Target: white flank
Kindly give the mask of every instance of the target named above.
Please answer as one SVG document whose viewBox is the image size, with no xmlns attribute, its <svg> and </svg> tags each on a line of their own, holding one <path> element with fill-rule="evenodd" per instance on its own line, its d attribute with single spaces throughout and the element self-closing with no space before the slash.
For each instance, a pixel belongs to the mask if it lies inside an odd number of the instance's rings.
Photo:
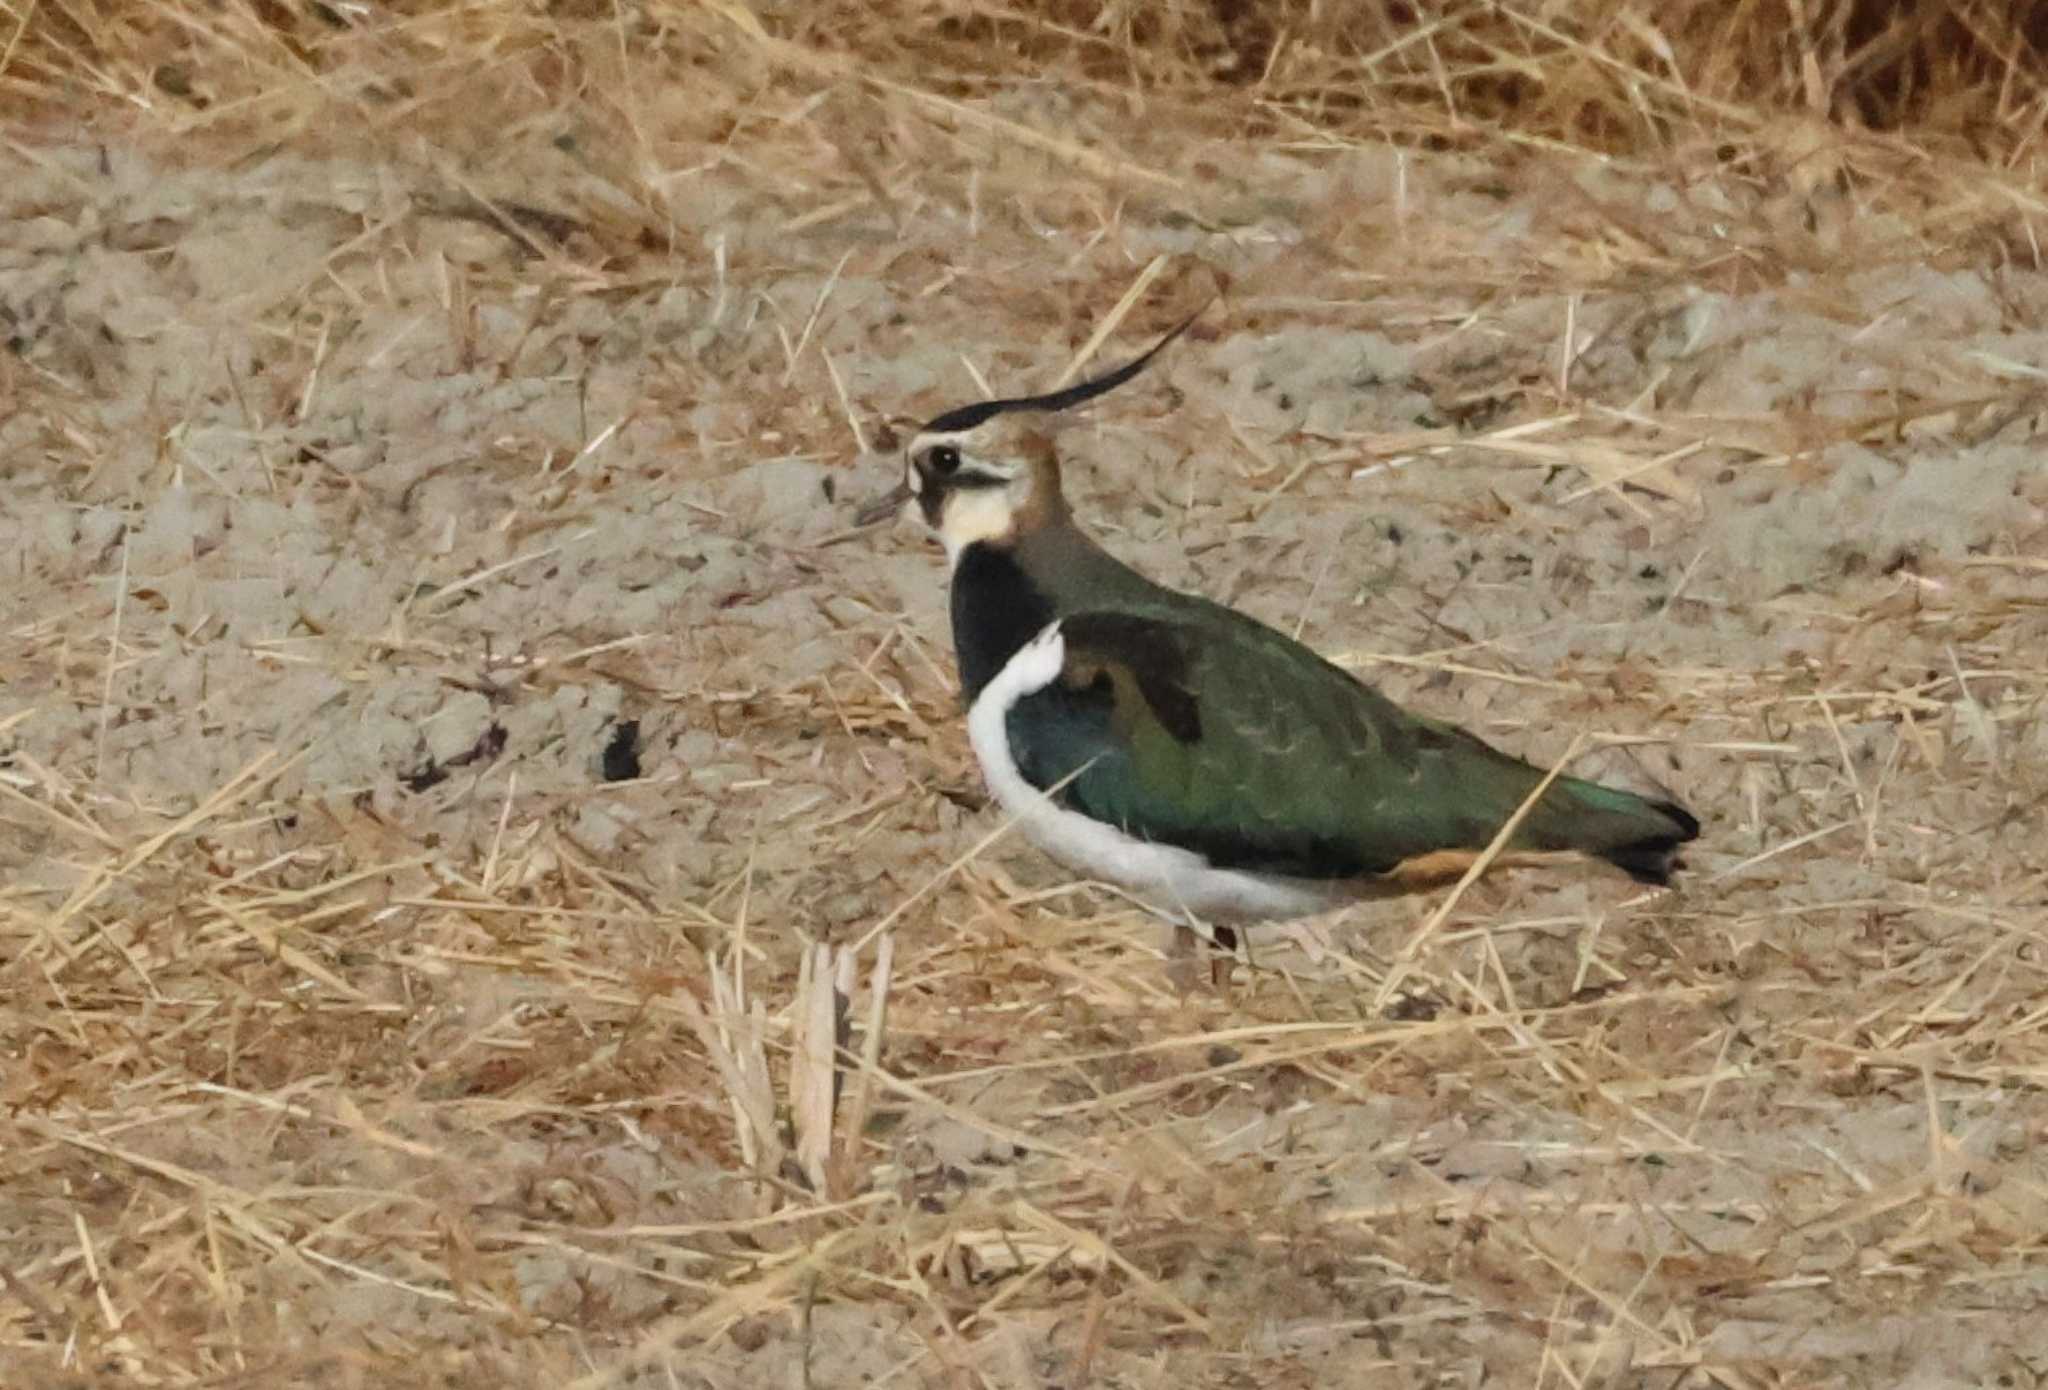
<svg viewBox="0 0 2048 1390">
<path fill-rule="evenodd" d="M 1066 867 L 1090 879 L 1118 885 L 1169 919 L 1206 924 L 1282 919 L 1325 910 L 1350 897 L 1339 885 L 1213 868 L 1203 856 L 1179 847 L 1143 840 L 1061 805 L 1023 778 L 1010 749 L 1005 719 L 1018 702 L 1055 681 L 1065 661 L 1064 641 L 1056 620 L 1025 645 L 982 691 L 967 714 L 970 740 L 995 799 L 1034 844 Z"/>
</svg>

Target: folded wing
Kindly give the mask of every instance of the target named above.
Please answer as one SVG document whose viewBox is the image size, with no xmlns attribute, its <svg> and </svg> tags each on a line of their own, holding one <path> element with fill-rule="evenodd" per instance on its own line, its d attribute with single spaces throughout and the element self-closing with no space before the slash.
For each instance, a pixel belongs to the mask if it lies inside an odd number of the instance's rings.
<svg viewBox="0 0 2048 1390">
<path fill-rule="evenodd" d="M 1411 714 L 1294 641 L 1230 609 L 1176 594 L 1155 606 L 1081 613 L 1062 619 L 1066 664 L 1053 684 L 1017 702 L 1007 720 L 1018 768 L 1035 786 L 1054 792 L 1066 805 L 1136 836 L 1193 850 L 1218 867 L 1320 879 L 1380 876 L 1433 852 L 1482 849 L 1542 778 L 1542 771 L 1455 727 Z M 1558 778 L 1519 830 L 1513 848 L 1580 851 L 1600 856 L 1645 882 L 1668 880 L 1677 845 L 1696 836 L 1699 824 L 1680 807 L 1572 778 Z"/>
</svg>

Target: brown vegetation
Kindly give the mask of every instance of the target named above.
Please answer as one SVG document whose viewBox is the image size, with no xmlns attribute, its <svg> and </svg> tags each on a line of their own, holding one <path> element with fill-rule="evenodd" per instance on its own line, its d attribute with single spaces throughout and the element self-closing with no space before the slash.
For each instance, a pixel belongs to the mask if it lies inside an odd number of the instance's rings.
<svg viewBox="0 0 2048 1390">
<path fill-rule="evenodd" d="M 0 1385 L 1101 1386 L 2031 1384 L 2046 1371 L 2048 1057 L 2048 472 L 2032 462 L 2048 394 L 2040 14 L 1995 3 L 943 4 L 4 0 L 0 28 L 0 1097 Z M 985 808 L 954 705 L 937 563 L 913 536 L 852 530 L 845 504 L 888 485 L 890 420 L 957 403 L 977 374 L 1024 389 L 1220 289 L 1221 303 L 1158 372 L 1069 439 L 1085 511 L 1121 554 L 1293 627 L 1399 695 L 1545 760 L 1585 744 L 1668 783 L 1710 821 L 1686 883 L 1669 895 L 1572 875 L 1507 877 L 1265 942 L 1227 992 L 1176 993 L 1142 917 L 1009 845 Z"/>
</svg>

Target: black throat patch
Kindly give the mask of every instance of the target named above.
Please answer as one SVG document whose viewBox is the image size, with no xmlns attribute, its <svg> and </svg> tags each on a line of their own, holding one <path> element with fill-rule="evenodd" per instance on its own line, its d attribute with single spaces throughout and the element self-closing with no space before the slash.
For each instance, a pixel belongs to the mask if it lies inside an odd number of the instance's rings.
<svg viewBox="0 0 2048 1390">
<path fill-rule="evenodd" d="M 965 702 L 968 706 L 1021 648 L 1057 616 L 1051 598 L 1030 581 L 1010 548 L 980 542 L 970 545 L 961 553 L 951 584 L 951 619 Z"/>
</svg>

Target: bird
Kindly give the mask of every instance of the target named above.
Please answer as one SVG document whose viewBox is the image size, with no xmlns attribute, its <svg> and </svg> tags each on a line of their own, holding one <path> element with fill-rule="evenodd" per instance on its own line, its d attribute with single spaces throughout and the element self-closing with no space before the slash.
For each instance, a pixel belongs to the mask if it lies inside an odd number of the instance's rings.
<svg viewBox="0 0 2048 1390">
<path fill-rule="evenodd" d="M 859 512 L 857 526 L 915 512 L 942 545 L 948 560 L 951 626 L 970 743 L 994 798 L 1029 840 L 1070 871 L 1121 890 L 1180 928 L 1234 948 L 1236 927 L 1312 915 L 1354 902 L 1427 890 L 1462 878 L 1548 774 L 1453 724 L 1406 709 L 1297 640 L 1235 608 L 1154 582 L 1112 555 L 1080 526 L 1066 497 L 1047 417 L 1091 402 L 1137 375 L 1193 321 L 1192 315 L 1123 366 L 1056 392 L 971 403 L 930 418 L 903 446 L 903 480 Z M 1495 863 L 1597 860 L 1644 884 L 1667 885 L 1701 822 L 1676 801 L 1558 774 L 1530 806 Z"/>
</svg>

